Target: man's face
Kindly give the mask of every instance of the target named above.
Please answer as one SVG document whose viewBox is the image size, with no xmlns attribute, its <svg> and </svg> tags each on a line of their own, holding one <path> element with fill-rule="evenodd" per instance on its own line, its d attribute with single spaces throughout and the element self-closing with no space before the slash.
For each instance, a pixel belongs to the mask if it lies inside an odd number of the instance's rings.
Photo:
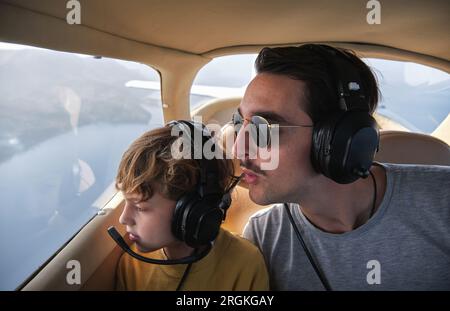
<svg viewBox="0 0 450 311">
<path fill-rule="evenodd" d="M 263 205 L 284 202 L 296 202 L 300 191 L 307 189 L 308 185 L 317 174 L 310 163 L 310 153 L 312 137 L 312 127 L 279 127 L 279 146 L 276 151 L 273 144 L 270 151 L 272 157 L 277 152 L 279 157 L 278 166 L 272 170 L 261 170 L 262 158 L 257 156 L 255 160 L 248 157 L 253 143 L 251 139 L 246 139 L 245 131 L 241 130 L 238 135 L 234 147 L 234 153 L 239 159 L 245 175 L 245 179 L 249 186 L 249 196 L 255 203 Z M 265 117 L 271 124 L 290 125 L 312 125 L 312 120 L 303 110 L 306 104 L 304 95 L 305 85 L 302 81 L 292 79 L 287 76 L 263 73 L 257 75 L 248 86 L 239 108 L 239 111 L 243 118 L 248 119 L 256 115 Z M 241 141 L 245 139 L 245 144 Z"/>
<path fill-rule="evenodd" d="M 125 198 L 125 204 L 124 209 L 119 219 L 120 224 L 125 225 L 131 241 L 135 242 L 137 247 L 140 252 L 149 252 L 178 243 L 183 243 L 174 237 L 171 231 L 171 224 L 176 202 L 163 197 L 159 192 L 155 191 L 152 197 L 146 201 L 140 201 L 142 196 L 138 194 L 124 194 Z"/>
</svg>

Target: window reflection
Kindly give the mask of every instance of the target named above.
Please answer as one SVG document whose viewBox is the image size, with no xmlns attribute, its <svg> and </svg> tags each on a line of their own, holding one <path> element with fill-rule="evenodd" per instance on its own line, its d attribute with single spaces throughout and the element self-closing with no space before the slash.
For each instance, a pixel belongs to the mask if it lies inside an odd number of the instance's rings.
<svg viewBox="0 0 450 311">
<path fill-rule="evenodd" d="M 159 74 L 148 66 L 106 58 L 94 59 L 93 57 L 13 45 L 14 49 L 7 48 L 13 46 L 2 44 L 0 48 L 0 148 L 0 190 L 0 248 L 5 250 L 0 257 L 0 290 L 11 290 L 18 286 L 93 217 L 114 192 L 112 185 L 120 158 L 130 142 L 146 130 L 163 124 L 162 108 L 159 91 L 137 89 L 126 87 L 127 81 L 147 79 L 159 84 Z"/>
</svg>

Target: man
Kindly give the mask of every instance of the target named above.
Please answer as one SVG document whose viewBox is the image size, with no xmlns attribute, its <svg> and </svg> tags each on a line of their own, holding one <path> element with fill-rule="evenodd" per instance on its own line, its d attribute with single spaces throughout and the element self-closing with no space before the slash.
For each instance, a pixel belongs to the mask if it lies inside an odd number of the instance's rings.
<svg viewBox="0 0 450 311">
<path fill-rule="evenodd" d="M 351 52 L 322 45 L 309 44 L 298 47 L 266 48 L 261 51 L 255 63 L 257 74 L 248 87 L 238 110 L 233 119 L 237 134 L 234 150 L 236 156 L 240 159 L 251 200 L 262 205 L 283 202 L 290 204 L 277 204 L 252 216 L 244 230 L 244 236 L 260 247 L 268 265 L 271 289 L 279 290 L 450 290 L 450 167 L 400 165 L 371 163 L 378 141 L 377 127 L 370 120 L 378 101 L 377 83 L 369 67 Z M 278 167 L 272 170 L 261 170 L 262 157 L 251 157 L 251 146 L 258 143 L 263 135 L 250 140 L 239 129 L 249 125 L 258 127 L 265 122 L 279 125 L 279 146 L 270 153 L 279 157 Z M 338 148 L 350 154 L 363 152 L 367 168 L 356 166 L 349 172 L 347 164 L 337 170 L 327 169 L 327 165 L 343 165 L 338 161 L 333 164 L 331 158 Z M 359 132 L 350 131 L 349 138 L 338 144 L 337 127 L 354 127 L 362 119 L 367 119 Z M 343 117 L 346 108 L 352 113 L 359 113 L 358 117 Z M 356 81 L 342 80 L 350 76 Z"/>
</svg>

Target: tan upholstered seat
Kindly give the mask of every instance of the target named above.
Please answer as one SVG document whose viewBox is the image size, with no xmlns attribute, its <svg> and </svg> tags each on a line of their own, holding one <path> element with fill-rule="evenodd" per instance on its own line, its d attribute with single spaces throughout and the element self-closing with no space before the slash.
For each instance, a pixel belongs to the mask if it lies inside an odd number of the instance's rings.
<svg viewBox="0 0 450 311">
<path fill-rule="evenodd" d="M 233 113 L 239 105 L 242 97 L 230 97 L 228 98 L 220 98 L 212 100 L 208 102 L 193 110 L 191 114 L 193 116 L 201 116 L 203 123 L 207 124 L 210 123 L 217 123 L 222 126 L 229 122 Z"/>
<path fill-rule="evenodd" d="M 376 155 L 375 160 L 381 162 L 405 164 L 419 164 L 442 165 L 450 165 L 450 150 L 448 145 L 444 142 L 432 136 L 423 134 L 397 131 L 382 131 L 380 134 L 380 150 Z"/>
</svg>

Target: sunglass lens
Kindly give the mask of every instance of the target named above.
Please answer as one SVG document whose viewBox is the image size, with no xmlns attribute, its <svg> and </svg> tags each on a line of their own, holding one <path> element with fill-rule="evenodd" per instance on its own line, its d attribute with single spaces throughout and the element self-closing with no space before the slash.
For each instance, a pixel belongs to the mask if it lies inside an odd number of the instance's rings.
<svg viewBox="0 0 450 311">
<path fill-rule="evenodd" d="M 237 135 L 241 128 L 243 124 L 243 119 L 240 115 L 239 113 L 234 113 L 232 117 L 232 123 L 234 127 L 235 133 Z"/>
<path fill-rule="evenodd" d="M 258 116 L 254 116 L 251 118 L 251 122 L 253 126 L 251 127 L 251 131 L 253 139 L 257 146 L 261 148 L 265 148 L 269 146 L 270 144 L 270 128 L 268 122 L 265 118 Z"/>
</svg>

